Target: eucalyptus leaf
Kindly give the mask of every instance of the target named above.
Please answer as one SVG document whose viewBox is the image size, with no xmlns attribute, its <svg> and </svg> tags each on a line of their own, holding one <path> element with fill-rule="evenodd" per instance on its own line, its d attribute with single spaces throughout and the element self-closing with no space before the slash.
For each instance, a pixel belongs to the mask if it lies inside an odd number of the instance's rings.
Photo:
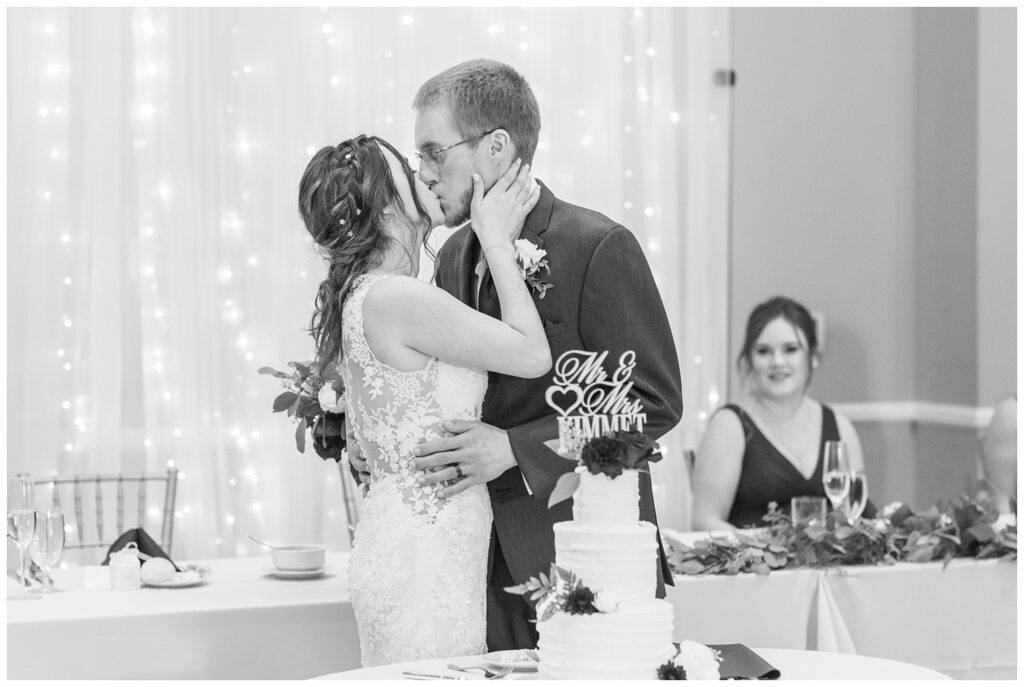
<svg viewBox="0 0 1024 687">
<path fill-rule="evenodd" d="M 298 397 L 296 393 L 290 391 L 286 391 L 275 397 L 273 404 L 273 412 L 280 412 L 285 410 L 292 406 Z"/>
<path fill-rule="evenodd" d="M 295 435 L 297 451 L 304 453 L 305 447 L 306 428 L 307 428 L 305 419 L 301 419 L 297 425 Z"/>
<path fill-rule="evenodd" d="M 559 479 L 549 497 L 548 506 L 550 508 L 559 503 L 573 496 L 580 483 L 580 475 L 574 471 L 563 474 Z"/>
</svg>

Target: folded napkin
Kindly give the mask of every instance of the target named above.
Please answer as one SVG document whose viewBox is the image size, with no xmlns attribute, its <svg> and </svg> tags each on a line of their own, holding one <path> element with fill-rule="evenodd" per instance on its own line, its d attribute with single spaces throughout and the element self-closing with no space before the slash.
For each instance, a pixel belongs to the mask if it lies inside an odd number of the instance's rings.
<svg viewBox="0 0 1024 687">
<path fill-rule="evenodd" d="M 165 558 L 171 562 L 177 572 L 181 572 L 181 568 L 171 560 L 169 556 L 152 538 L 142 527 L 128 530 L 118 537 L 108 550 L 107 554 L 101 565 L 109 565 L 111 554 L 121 551 L 129 542 L 136 542 L 142 562 L 151 557 Z"/>
<path fill-rule="evenodd" d="M 710 644 L 710 648 L 717 650 L 721 653 L 722 659 L 719 669 L 721 679 L 757 679 L 774 680 L 780 678 L 780 671 L 743 644 Z"/>
</svg>

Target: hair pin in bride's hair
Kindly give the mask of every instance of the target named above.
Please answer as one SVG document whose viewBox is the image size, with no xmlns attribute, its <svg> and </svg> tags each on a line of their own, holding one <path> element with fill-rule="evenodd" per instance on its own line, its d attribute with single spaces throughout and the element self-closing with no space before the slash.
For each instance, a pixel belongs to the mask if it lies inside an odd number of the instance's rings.
<svg viewBox="0 0 1024 687">
<path fill-rule="evenodd" d="M 354 234 L 355 233 L 351 230 L 350 230 L 346 233 L 346 237 L 349 238 L 351 238 Z"/>
<path fill-rule="evenodd" d="M 344 218 L 340 218 L 342 219 L 339 219 L 339 224 L 342 226 L 346 225 L 346 221 Z"/>
<path fill-rule="evenodd" d="M 345 160 L 350 160 L 352 157 L 352 153 L 346 153 L 344 157 Z"/>
<path fill-rule="evenodd" d="M 360 216 L 361 214 L 361 210 L 360 208 L 356 208 L 355 211 L 356 216 Z"/>
</svg>

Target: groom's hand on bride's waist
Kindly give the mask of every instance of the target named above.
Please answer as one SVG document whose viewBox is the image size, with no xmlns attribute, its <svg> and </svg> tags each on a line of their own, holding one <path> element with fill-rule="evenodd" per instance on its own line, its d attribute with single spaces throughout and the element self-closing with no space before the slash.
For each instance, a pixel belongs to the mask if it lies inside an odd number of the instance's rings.
<svg viewBox="0 0 1024 687">
<path fill-rule="evenodd" d="M 453 435 L 424 441 L 415 450 L 414 466 L 421 471 L 420 479 L 423 484 L 450 483 L 441 492 L 443 497 L 448 498 L 463 491 L 472 485 L 484 484 L 496 478 L 517 464 L 505 431 L 478 421 L 458 420 L 444 420 L 442 428 Z"/>
</svg>

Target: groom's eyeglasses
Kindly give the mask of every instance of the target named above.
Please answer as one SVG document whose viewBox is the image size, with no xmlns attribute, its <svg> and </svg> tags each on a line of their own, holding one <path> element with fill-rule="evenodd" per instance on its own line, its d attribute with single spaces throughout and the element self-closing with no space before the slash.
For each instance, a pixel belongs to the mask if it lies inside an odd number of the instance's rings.
<svg viewBox="0 0 1024 687">
<path fill-rule="evenodd" d="M 468 143 L 477 141 L 503 127 L 498 127 L 491 130 L 444 147 L 429 149 L 423 152 L 416 151 L 413 155 L 422 163 L 426 163 L 436 166 L 440 164 L 444 153 L 458 146 Z"/>
</svg>

